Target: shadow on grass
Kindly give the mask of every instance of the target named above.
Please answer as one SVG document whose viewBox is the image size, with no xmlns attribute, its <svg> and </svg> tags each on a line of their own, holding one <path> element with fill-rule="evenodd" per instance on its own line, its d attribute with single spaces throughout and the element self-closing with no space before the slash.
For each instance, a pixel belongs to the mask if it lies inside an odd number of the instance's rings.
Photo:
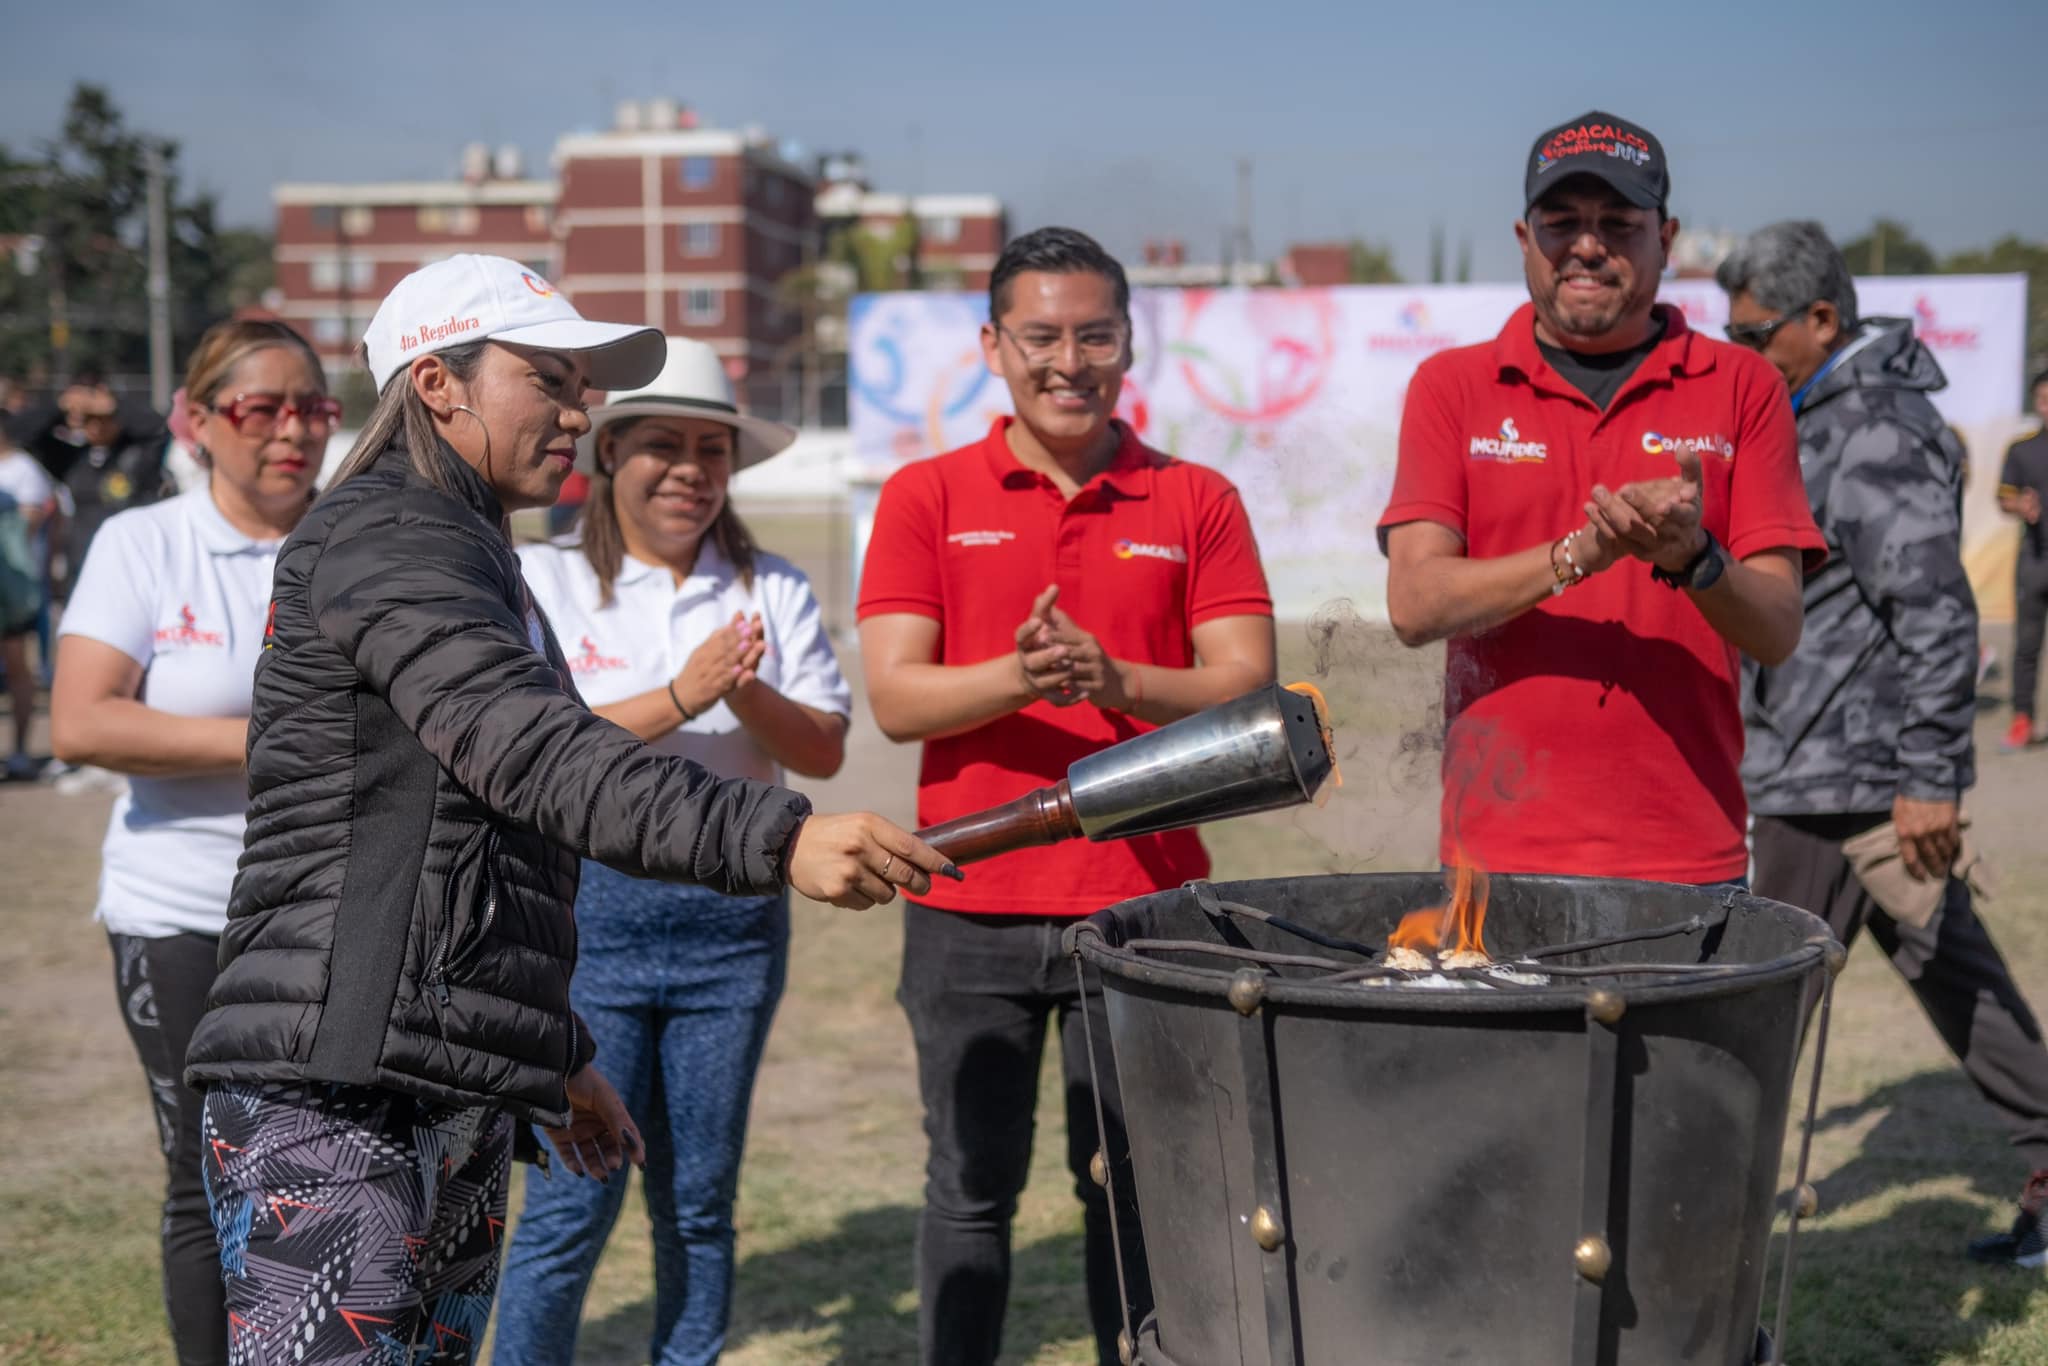
<svg viewBox="0 0 2048 1366">
<path fill-rule="evenodd" d="M 2035 1360 L 2031 1356 L 1983 1355 L 1988 1338 L 2005 1326 L 2029 1322 L 2044 1288 L 2041 1272 L 1972 1263 L 1964 1254 L 1970 1239 L 1992 1231 L 1982 1203 L 1955 1196 L 1899 1198 L 1902 1188 L 1959 1177 L 1985 1198 L 2007 1202 L 2017 1196 L 2025 1164 L 2005 1147 L 1994 1116 L 1959 1070 L 1944 1065 L 1888 1084 L 1817 1117 L 1816 1141 L 1879 1115 L 1853 1155 L 1818 1182 L 1821 1216 L 1801 1224 L 1796 1247 L 1785 1357 L 1799 1366 L 1866 1366 L 1870 1363 Z M 1773 1237 L 1761 1318 L 1773 1326 L 1785 1243 L 1782 1219 Z"/>
<path fill-rule="evenodd" d="M 1968 1239 L 1985 1231 L 1982 1206 L 1961 1198 L 1941 1197 L 1908 1200 L 1892 1208 L 1877 1222 L 1829 1227 L 1825 1214 L 1816 1224 L 1803 1224 L 1797 1242 L 1784 1357 L 1797 1366 L 1870 1366 L 1874 1363 L 1903 1363 L 2039 1361 L 2025 1344 L 2015 1346 L 2020 1355 L 1986 1355 L 1987 1340 L 2004 1327 L 2030 1322 L 2043 1287 L 2041 1271 L 1974 1264 L 1960 1254 Z M 1782 1228 L 1773 1243 L 1762 1317 L 1768 1327 L 1775 1321 L 1779 1269 L 1784 1243 Z"/>
<path fill-rule="evenodd" d="M 1816 1184 L 1823 1210 L 1840 1209 L 1900 1186 L 1953 1176 L 1965 1177 L 1977 1192 L 1997 1200 L 2016 1200 L 2027 1173 L 2025 1160 L 2005 1146 L 1996 1115 L 1958 1068 L 1944 1065 L 1883 1085 L 1851 1102 L 1823 1110 L 1816 1122 L 1816 1137 L 1857 1124 L 1874 1114 L 1882 1115 L 1864 1137 L 1857 1154 Z"/>
<path fill-rule="evenodd" d="M 777 1251 L 744 1256 L 737 1272 L 726 1350 L 735 1351 L 758 1337 L 783 1334 L 822 1334 L 825 1340 L 799 1359 L 851 1363 L 898 1363 L 916 1360 L 917 1336 L 913 1258 L 918 1209 L 907 1205 L 886 1205 L 850 1212 L 830 1232 Z M 1078 1229 L 1018 1247 L 1013 1256 L 1011 1297 L 1005 1325 L 1003 1360 L 1028 1360 L 1044 1345 L 1084 1337 L 1089 1333 L 1082 1280 L 1082 1237 Z M 649 1296 L 585 1324 L 580 1337 L 584 1345 L 645 1346 L 652 1322 L 652 1300 Z"/>
</svg>

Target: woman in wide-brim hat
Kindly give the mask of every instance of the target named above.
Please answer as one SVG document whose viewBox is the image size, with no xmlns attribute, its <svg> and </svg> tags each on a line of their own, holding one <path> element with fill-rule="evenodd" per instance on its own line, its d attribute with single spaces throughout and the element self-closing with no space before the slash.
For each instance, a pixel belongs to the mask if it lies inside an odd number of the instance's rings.
<svg viewBox="0 0 2048 1366">
<path fill-rule="evenodd" d="M 722 775 L 779 783 L 784 769 L 825 778 L 840 768 L 851 702 L 808 581 L 789 561 L 758 548 L 727 497 L 732 474 L 781 452 L 797 435 L 788 427 L 740 413 L 719 357 L 703 342 L 669 337 L 666 365 L 655 381 L 595 408 L 582 447 L 592 484 L 574 540 L 522 549 L 522 568 L 537 600 L 565 642 L 579 691 L 597 711 L 666 753 L 691 759 Z M 571 995 L 647 1144 L 646 1195 L 655 1246 L 656 1304 L 651 1359 L 666 1366 L 715 1361 L 724 1343 L 733 1261 L 732 1212 L 752 1084 L 785 975 L 789 932 L 787 900 L 658 883 L 587 865 L 575 907 L 582 947 Z M 624 1183 L 532 1183 L 507 1256 L 496 1349 L 508 1361 L 569 1361 L 574 1355 L 578 1308 L 625 1195 Z"/>
</svg>

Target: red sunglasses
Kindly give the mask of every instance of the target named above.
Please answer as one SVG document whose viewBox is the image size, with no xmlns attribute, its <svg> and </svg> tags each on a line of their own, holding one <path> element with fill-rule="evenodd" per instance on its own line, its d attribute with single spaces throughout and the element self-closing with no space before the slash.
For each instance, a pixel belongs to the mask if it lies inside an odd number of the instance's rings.
<svg viewBox="0 0 2048 1366">
<path fill-rule="evenodd" d="M 307 429 L 325 429 L 339 421 L 342 415 L 342 404 L 332 397 L 308 394 L 288 399 L 284 394 L 239 394 L 226 405 L 209 405 L 228 420 L 237 432 L 254 437 L 263 437 L 272 433 L 295 414 Z"/>
</svg>

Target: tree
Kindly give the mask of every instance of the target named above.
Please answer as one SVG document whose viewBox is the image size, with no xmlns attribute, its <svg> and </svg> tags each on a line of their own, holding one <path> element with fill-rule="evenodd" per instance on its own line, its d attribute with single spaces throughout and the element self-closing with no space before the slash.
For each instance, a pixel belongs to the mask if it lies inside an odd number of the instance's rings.
<svg viewBox="0 0 2048 1366">
<path fill-rule="evenodd" d="M 1354 238 L 1348 245 L 1347 280 L 1354 284 L 1397 284 L 1403 281 L 1394 266 L 1391 252 L 1385 247 Z"/>
<path fill-rule="evenodd" d="M 1936 273 L 1937 259 L 1932 249 L 1914 236 L 1909 228 L 1893 220 L 1881 218 L 1874 223 L 1870 232 L 1842 244 L 1841 250 L 1853 274 L 1865 276 L 1888 275 L 1920 275 Z"/>
<path fill-rule="evenodd" d="M 1992 274 L 2020 273 L 2028 276 L 2028 372 L 2030 376 L 2048 365 L 2048 243 L 2023 240 L 2016 235 L 2009 234 L 1984 249 L 1956 253 L 1943 262 L 1942 269 L 1950 273 Z"/>
<path fill-rule="evenodd" d="M 81 82 L 72 92 L 57 136 L 23 157 L 0 146 L 0 234 L 28 240 L 33 249 L 0 259 L 0 372 L 26 375 L 45 368 L 60 375 L 80 368 L 133 373 L 148 367 L 148 313 L 146 249 L 147 157 L 154 144 L 165 159 L 174 355 L 186 353 L 204 326 L 257 299 L 269 281 L 270 238 L 264 233 L 222 227 L 212 195 L 182 193 L 177 174 L 177 147 L 130 128 L 105 89 Z"/>
<path fill-rule="evenodd" d="M 855 268 L 859 292 L 876 292 L 917 287 L 918 224 L 914 216 L 906 214 L 886 230 L 856 224 L 842 236 L 844 259 Z"/>
</svg>

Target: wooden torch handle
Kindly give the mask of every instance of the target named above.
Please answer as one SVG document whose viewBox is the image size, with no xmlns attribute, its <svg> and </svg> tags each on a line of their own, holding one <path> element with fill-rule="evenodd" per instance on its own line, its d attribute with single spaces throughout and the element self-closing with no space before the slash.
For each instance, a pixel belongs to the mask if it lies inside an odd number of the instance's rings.
<svg viewBox="0 0 2048 1366">
<path fill-rule="evenodd" d="M 1018 849 L 1053 843 L 1082 834 L 1073 806 L 1067 780 L 1030 792 L 1010 802 L 917 831 L 918 837 L 961 865 Z"/>
</svg>

